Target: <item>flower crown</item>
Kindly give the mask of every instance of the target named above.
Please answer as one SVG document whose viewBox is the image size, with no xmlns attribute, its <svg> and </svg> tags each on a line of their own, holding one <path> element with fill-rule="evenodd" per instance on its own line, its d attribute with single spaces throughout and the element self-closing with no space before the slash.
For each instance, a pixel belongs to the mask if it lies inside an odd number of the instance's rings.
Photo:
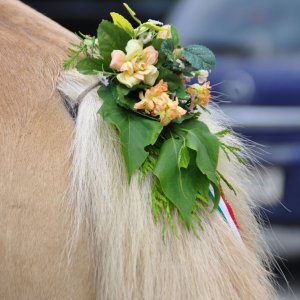
<svg viewBox="0 0 300 300">
<path fill-rule="evenodd" d="M 229 160 L 229 151 L 242 163 L 238 148 L 223 143 L 220 139 L 231 131 L 227 130 L 212 134 L 207 126 L 199 117 L 203 111 L 207 111 L 206 107 L 211 97 L 211 87 L 207 77 L 215 65 L 215 55 L 207 48 L 200 45 L 193 45 L 181 48 L 177 31 L 173 25 L 163 25 L 160 21 L 149 20 L 143 23 L 137 18 L 135 13 L 128 5 L 123 4 L 137 25 L 135 29 L 127 19 L 117 13 L 111 12 L 112 22 L 104 20 L 98 25 L 97 38 L 79 33 L 80 45 L 72 44 L 70 57 L 63 63 L 66 69 L 74 66 L 81 74 L 96 75 L 101 83 L 98 93 L 103 102 L 99 113 L 103 119 L 116 127 L 119 133 L 124 160 L 129 179 L 139 169 L 142 179 L 147 175 L 152 175 L 152 210 L 155 221 L 163 218 L 164 230 L 169 224 L 174 230 L 173 211 L 177 209 L 180 218 L 186 226 L 194 231 L 197 224 L 201 226 L 201 212 L 213 203 L 213 210 L 219 207 L 222 180 L 235 193 L 233 188 L 217 169 L 220 148 L 224 151 Z M 198 77 L 198 83 L 190 84 L 191 78 Z"/>
</svg>

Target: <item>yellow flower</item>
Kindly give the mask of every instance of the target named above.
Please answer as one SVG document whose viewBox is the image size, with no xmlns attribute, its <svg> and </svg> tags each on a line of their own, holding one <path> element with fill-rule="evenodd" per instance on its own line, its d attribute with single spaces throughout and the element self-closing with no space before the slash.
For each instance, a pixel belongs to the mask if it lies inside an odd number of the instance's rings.
<svg viewBox="0 0 300 300">
<path fill-rule="evenodd" d="M 161 27 L 165 30 L 163 30 L 159 31 L 157 35 L 157 38 L 162 39 L 168 39 L 172 38 L 171 29 L 171 25 L 166 25 Z"/>
<path fill-rule="evenodd" d="M 165 126 L 175 119 L 179 118 L 187 112 L 178 105 L 178 98 L 174 101 L 171 100 L 167 92 L 168 88 L 167 82 L 166 84 L 162 79 L 158 84 L 149 89 L 147 89 L 145 95 L 141 91 L 140 96 L 141 101 L 135 104 L 134 107 L 135 109 L 144 110 L 147 114 L 151 114 L 153 116 L 159 116 L 161 123 Z"/>
<path fill-rule="evenodd" d="M 152 45 L 143 49 L 143 43 L 139 40 L 133 39 L 128 41 L 126 48 L 126 54 L 120 50 L 114 50 L 111 55 L 112 59 L 110 65 L 111 68 L 121 72 L 121 73 L 117 75 L 117 79 L 123 84 L 130 88 L 142 82 L 151 86 L 154 84 L 159 74 L 158 69 L 154 66 L 157 62 L 158 58 L 158 51 L 156 51 Z"/>
<path fill-rule="evenodd" d="M 211 90 L 210 82 L 208 81 L 201 85 L 197 84 L 194 84 L 190 86 L 187 90 L 187 91 L 191 96 L 193 104 L 197 105 L 207 105 L 210 99 L 210 88 Z"/>
</svg>

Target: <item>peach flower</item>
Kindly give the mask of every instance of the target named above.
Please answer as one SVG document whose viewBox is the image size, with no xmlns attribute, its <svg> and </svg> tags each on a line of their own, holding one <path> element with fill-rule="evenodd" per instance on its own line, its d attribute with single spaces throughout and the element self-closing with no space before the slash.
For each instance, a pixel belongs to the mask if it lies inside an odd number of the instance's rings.
<svg viewBox="0 0 300 300">
<path fill-rule="evenodd" d="M 174 101 L 171 100 L 167 92 L 168 88 L 167 82 L 166 84 L 162 79 L 158 84 L 149 89 L 147 89 L 145 95 L 141 91 L 140 96 L 141 101 L 135 104 L 134 107 L 135 109 L 144 110 L 147 114 L 151 114 L 153 116 L 159 116 L 161 123 L 165 126 L 175 119 L 179 118 L 187 112 L 178 105 L 178 98 Z"/>
<path fill-rule="evenodd" d="M 160 122 L 165 126 L 169 124 L 172 120 L 177 119 L 186 114 L 186 110 L 185 110 L 177 104 L 179 104 L 178 99 L 177 97 L 175 101 L 170 100 L 167 104 L 167 108 L 163 111 L 161 112 L 160 117 Z"/>
<path fill-rule="evenodd" d="M 143 49 L 143 43 L 139 40 L 133 39 L 128 41 L 126 48 L 126 54 L 120 50 L 114 50 L 111 55 L 112 59 L 110 65 L 111 68 L 121 72 L 121 73 L 117 75 L 117 79 L 123 84 L 130 88 L 142 82 L 151 86 L 154 84 L 159 74 L 158 69 L 154 66 L 157 62 L 158 58 L 158 51 L 156 51 L 152 45 Z"/>
<path fill-rule="evenodd" d="M 201 85 L 199 84 L 194 84 L 190 86 L 187 90 L 187 92 L 191 95 L 192 101 L 194 105 L 207 105 L 210 99 L 210 88 L 211 90 L 210 82 L 208 81 Z"/>
</svg>

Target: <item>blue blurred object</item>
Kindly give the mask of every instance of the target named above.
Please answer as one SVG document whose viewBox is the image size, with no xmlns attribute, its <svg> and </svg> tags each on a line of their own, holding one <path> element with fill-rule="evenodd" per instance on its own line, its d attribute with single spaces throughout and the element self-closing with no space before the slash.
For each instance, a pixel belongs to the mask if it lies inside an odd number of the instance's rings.
<svg viewBox="0 0 300 300">
<path fill-rule="evenodd" d="M 285 224 L 300 224 L 300 38 L 300 1 L 296 0 L 285 1 L 277 0 L 270 1 L 266 0 L 241 1 L 227 0 L 216 0 L 204 3 L 197 0 L 186 0 L 179 2 L 169 16 L 168 21 L 176 25 L 182 38 L 182 44 L 200 43 L 208 46 L 215 52 L 217 59 L 217 65 L 209 78 L 213 87 L 214 99 L 220 102 L 225 113 L 235 122 L 234 129 L 253 141 L 266 146 L 260 156 L 261 161 L 267 168 L 280 170 L 279 174 L 283 189 L 281 203 L 274 206 L 264 205 L 264 211 L 271 222 Z M 197 28 L 192 32 L 190 28 Z M 281 188 L 279 182 L 276 187 Z M 265 185 L 269 183 L 266 178 Z"/>
</svg>

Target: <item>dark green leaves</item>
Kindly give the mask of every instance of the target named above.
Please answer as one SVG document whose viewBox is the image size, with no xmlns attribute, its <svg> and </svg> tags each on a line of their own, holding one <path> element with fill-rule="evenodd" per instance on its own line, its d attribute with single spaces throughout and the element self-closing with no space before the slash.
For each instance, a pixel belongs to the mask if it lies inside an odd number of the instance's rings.
<svg viewBox="0 0 300 300">
<path fill-rule="evenodd" d="M 81 73 L 87 75 L 92 75 L 97 74 L 101 71 L 103 70 L 103 66 L 104 62 L 101 60 L 90 57 L 86 57 L 78 62 L 76 66 L 76 69 Z"/>
<path fill-rule="evenodd" d="M 206 47 L 205 46 L 197 45 L 190 45 L 192 46 L 185 47 L 183 51 L 182 50 L 182 55 L 192 66 L 193 67 L 198 70 L 202 69 L 205 70 L 212 70 L 215 65 L 216 61 L 215 57 L 212 51 Z"/>
<path fill-rule="evenodd" d="M 104 101 L 100 110 L 100 113 L 104 120 L 116 126 L 120 135 L 121 147 L 129 177 L 129 181 L 134 171 L 140 167 L 149 154 L 145 150 L 146 146 L 154 144 L 163 128 L 163 127 L 159 122 L 147 119 L 140 116 L 131 111 L 125 110 L 117 104 L 112 93 L 110 92 L 110 88 L 101 87 L 98 92 L 99 95 Z"/>
<path fill-rule="evenodd" d="M 196 196 L 201 188 L 205 194 L 205 189 L 207 190 L 206 194 L 208 194 L 208 180 L 201 173 L 196 166 L 194 157 L 186 153 L 187 149 L 183 149 L 185 148 L 183 139 L 178 139 L 171 137 L 162 145 L 156 166 L 154 172 L 160 182 L 161 187 L 164 193 L 168 198 L 178 209 L 186 225 L 189 227 L 191 222 L 191 214 L 195 204 Z"/>
<path fill-rule="evenodd" d="M 100 52 L 100 54 L 103 58 L 103 59 L 106 63 L 105 67 L 108 68 L 111 61 L 111 54 L 113 50 L 120 50 L 124 51 L 127 44 L 127 43 L 131 37 L 130 36 L 126 31 L 119 27 L 106 20 L 103 20 L 100 24 L 98 28 L 98 40 Z"/>
</svg>

